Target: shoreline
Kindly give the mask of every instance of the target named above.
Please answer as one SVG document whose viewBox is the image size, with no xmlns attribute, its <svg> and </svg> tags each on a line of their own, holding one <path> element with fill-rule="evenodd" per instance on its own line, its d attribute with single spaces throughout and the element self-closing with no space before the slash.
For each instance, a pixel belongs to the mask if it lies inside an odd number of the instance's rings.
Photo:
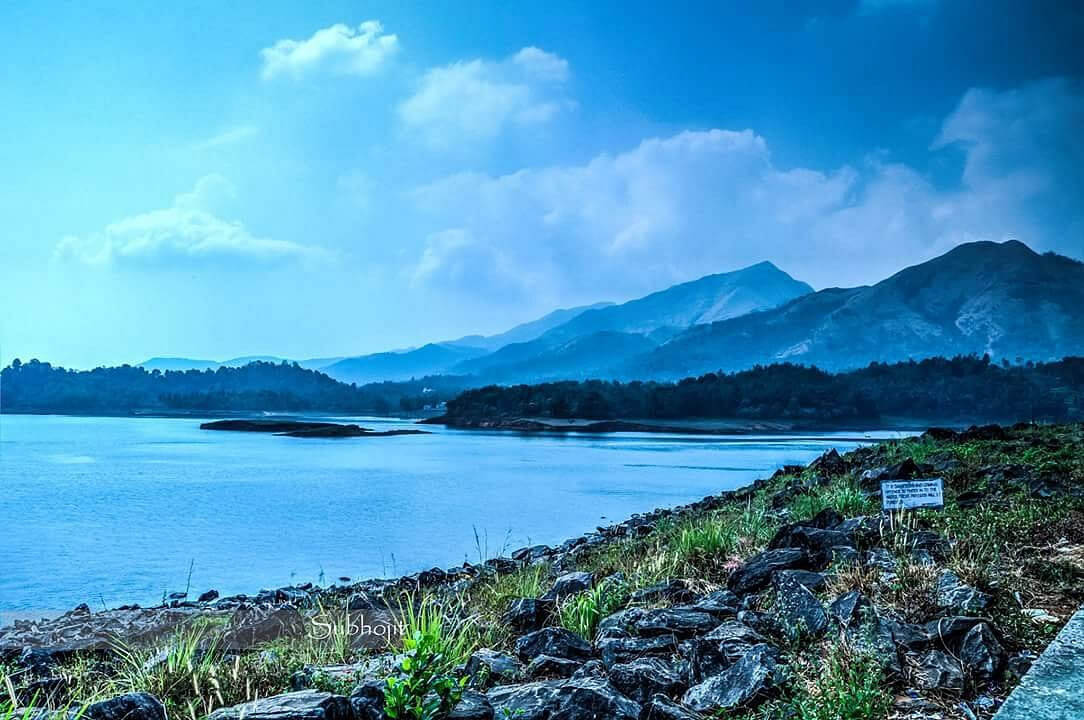
<svg viewBox="0 0 1084 720">
<path fill-rule="evenodd" d="M 806 465 L 787 466 L 746 486 L 673 507 L 647 511 L 552 545 L 533 545 L 476 563 L 326 587 L 307 584 L 226 597 L 209 590 L 194 600 L 182 593 L 163 605 L 94 611 L 84 604 L 52 620 L 20 621 L 0 629 L 0 662 L 15 668 L 16 693 L 49 683 L 57 667 L 78 674 L 89 654 L 100 682 L 117 662 L 116 642 L 150 653 L 135 655 L 144 666 L 193 627 L 203 627 L 216 664 L 244 683 L 261 674 L 260 705 L 241 705 L 249 696 L 215 702 L 224 718 L 258 716 L 257 707 L 295 707 L 294 702 L 350 702 L 357 718 L 382 718 L 389 679 L 411 676 L 398 660 L 416 608 L 436 608 L 448 623 L 470 622 L 471 639 L 443 670 L 464 688 L 460 707 L 481 708 L 470 718 L 548 717 L 538 698 L 568 709 L 568 718 L 609 717 L 634 720 L 671 710 L 669 717 L 691 718 L 720 710 L 785 712 L 797 702 L 821 702 L 823 692 L 867 693 L 881 717 L 919 718 L 932 709 L 947 719 L 989 720 L 1046 644 L 1084 601 L 1078 581 L 1084 572 L 1084 424 L 1046 426 L 1021 423 L 954 430 L 932 428 L 918 436 L 874 443 L 843 454 L 830 450 Z M 945 482 L 945 507 L 910 513 L 906 522 L 880 511 L 880 482 L 937 477 Z M 333 625 L 341 612 L 349 629 L 339 655 L 312 654 L 312 632 Z M 857 676 L 840 675 L 824 686 L 824 673 L 838 673 L 838 662 L 857 662 Z M 182 711 L 185 695 L 162 699 L 167 710 Z M 600 603 L 592 614 L 569 613 L 584 604 Z M 147 689 L 121 684 L 110 695 Z"/>
</svg>

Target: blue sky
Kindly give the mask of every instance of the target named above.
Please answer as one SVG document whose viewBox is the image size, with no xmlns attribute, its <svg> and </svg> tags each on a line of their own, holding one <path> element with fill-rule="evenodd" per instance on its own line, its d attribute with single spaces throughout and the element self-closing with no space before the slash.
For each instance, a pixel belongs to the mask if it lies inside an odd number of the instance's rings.
<svg viewBox="0 0 1084 720">
<path fill-rule="evenodd" d="M 1020 238 L 1037 249 L 1084 255 L 1084 52 L 1084 12 L 1066 3 L 956 3 L 880 0 L 856 2 L 674 3 L 259 3 L 5 3 L 0 10 L 0 170 L 2 359 L 37 357 L 77 368 L 171 354 L 214 359 L 264 353 L 299 358 L 375 351 L 504 328 L 561 306 L 633 297 L 677 282 L 768 260 L 817 287 L 870 283 L 968 240 Z"/>
</svg>

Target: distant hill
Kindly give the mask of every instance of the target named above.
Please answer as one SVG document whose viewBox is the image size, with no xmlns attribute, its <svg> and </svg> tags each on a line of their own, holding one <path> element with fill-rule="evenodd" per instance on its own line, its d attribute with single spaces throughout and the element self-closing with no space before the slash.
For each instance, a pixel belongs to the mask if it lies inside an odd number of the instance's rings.
<svg viewBox="0 0 1084 720">
<path fill-rule="evenodd" d="M 487 353 L 486 349 L 448 343 L 431 343 L 416 349 L 399 352 L 387 352 L 343 359 L 322 368 L 322 372 L 342 382 L 362 384 L 383 381 L 399 381 L 422 376 L 441 374 L 462 360 Z"/>
<path fill-rule="evenodd" d="M 634 354 L 647 352 L 658 344 L 694 325 L 742 315 L 757 310 L 771 308 L 813 291 L 810 286 L 793 278 L 770 263 L 765 262 L 736 271 L 711 275 L 620 304 L 586 310 L 529 342 L 509 344 L 492 353 L 463 361 L 451 370 L 456 373 L 472 374 L 494 381 L 533 381 L 562 376 L 566 377 L 609 376 L 613 368 Z"/>
<path fill-rule="evenodd" d="M 519 350 L 526 346 L 530 349 L 527 355 L 518 361 L 511 360 L 508 353 L 497 352 L 492 356 L 504 361 L 487 369 L 485 376 L 488 381 L 515 381 L 529 377 L 537 380 L 590 378 L 608 374 L 614 364 L 642 355 L 656 347 L 657 343 L 645 335 L 610 331 L 600 331 L 549 347 L 537 346 L 538 341 L 510 346 L 502 350 Z"/>
<path fill-rule="evenodd" d="M 594 304 L 571 308 L 555 310 L 536 320 L 521 324 L 507 331 L 492 336 L 472 335 L 466 336 L 450 342 L 456 345 L 463 345 L 481 348 L 493 351 L 510 344 L 528 342 L 537 338 L 548 331 L 569 321 L 586 312 L 612 306 L 612 302 L 602 302 Z"/>
<path fill-rule="evenodd" d="M 905 269 L 875 285 L 846 289 L 832 288 L 800 297 L 780 307 L 692 328 L 649 353 L 624 364 L 618 371 L 624 377 L 676 378 L 716 370 L 737 370 L 784 360 L 832 370 L 862 367 L 873 361 L 887 362 L 936 356 L 989 353 L 994 359 L 1053 360 L 1084 352 L 1084 263 L 1053 254 L 1039 255 L 1017 240 L 1003 243 L 978 242 L 961 245 L 940 257 Z"/>
<path fill-rule="evenodd" d="M 536 320 L 524 323 L 494 336 L 470 335 L 451 341 L 432 343 L 408 350 L 392 351 L 338 359 L 320 366 L 312 366 L 343 382 L 366 383 L 384 381 L 399 381 L 422 376 L 454 373 L 454 367 L 461 362 L 484 355 L 511 343 L 529 342 L 556 326 L 568 321 L 584 311 L 606 306 L 610 303 L 599 303 L 592 305 L 556 310 Z"/>
<path fill-rule="evenodd" d="M 691 326 L 723 320 L 778 306 L 813 291 L 809 285 L 795 279 L 769 262 L 761 263 L 731 272 L 709 275 L 693 281 L 680 284 L 619 305 L 587 311 L 545 333 L 541 338 L 552 341 L 565 340 L 602 331 L 648 334 L 669 331 L 675 334 Z"/>
<path fill-rule="evenodd" d="M 145 368 L 149 371 L 158 370 L 162 372 L 171 371 L 180 371 L 214 369 L 220 366 L 219 361 L 194 359 L 178 357 L 153 357 L 139 364 L 139 367 Z"/>
</svg>

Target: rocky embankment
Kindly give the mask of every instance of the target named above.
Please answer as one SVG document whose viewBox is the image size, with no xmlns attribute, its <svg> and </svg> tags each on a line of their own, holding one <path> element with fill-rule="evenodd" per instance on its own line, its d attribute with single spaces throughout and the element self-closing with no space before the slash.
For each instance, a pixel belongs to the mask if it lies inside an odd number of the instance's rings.
<svg viewBox="0 0 1084 720">
<path fill-rule="evenodd" d="M 1084 599 L 1084 426 L 977 427 L 962 433 L 941 430 L 840 454 L 830 451 L 807 467 L 784 467 L 769 479 L 679 508 L 656 510 L 553 546 L 533 546 L 481 563 L 332 588 L 294 587 L 223 599 L 211 591 L 193 601 L 177 597 L 168 606 L 91 612 L 85 605 L 53 621 L 25 622 L 0 630 L 0 660 L 20 704 L 71 711 L 73 701 L 90 720 L 163 720 L 166 713 L 223 720 L 382 720 L 387 717 L 546 720 L 691 720 L 711 717 L 818 720 L 873 718 L 990 718 L 1036 656 Z M 878 512 L 881 480 L 944 477 L 947 506 L 893 517 Z"/>
</svg>

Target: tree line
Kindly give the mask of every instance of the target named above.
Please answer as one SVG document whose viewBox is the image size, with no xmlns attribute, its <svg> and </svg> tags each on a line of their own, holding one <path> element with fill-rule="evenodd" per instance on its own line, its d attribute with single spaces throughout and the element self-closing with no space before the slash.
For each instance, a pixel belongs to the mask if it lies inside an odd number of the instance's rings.
<svg viewBox="0 0 1084 720">
<path fill-rule="evenodd" d="M 161 371 L 134 366 L 102 367 L 84 371 L 71 370 L 34 360 L 24 363 L 17 359 L 0 373 L 0 411 L 7 413 L 123 414 L 138 412 L 187 412 L 204 413 L 246 411 L 302 412 L 307 411 L 384 414 L 434 407 L 463 388 L 461 381 L 454 378 L 425 378 L 403 382 L 376 383 L 360 386 L 342 383 L 320 372 L 305 369 L 294 363 L 254 362 L 241 367 L 221 367 L 213 370 Z"/>
<path fill-rule="evenodd" d="M 992 363 L 989 356 L 940 357 L 890 364 L 875 362 L 862 369 L 832 374 L 813 367 L 782 363 L 731 373 L 711 373 L 675 382 L 615 382 L 596 380 L 509 386 L 490 386 L 466 391 L 447 403 L 447 417 L 451 420 L 507 419 L 513 417 L 612 419 L 735 418 L 806 421 L 811 424 L 844 421 L 868 421 L 894 417 L 939 421 L 958 420 L 976 421 L 1037 420 L 1061 421 L 1084 418 L 1084 358 L 1073 357 L 1054 362 L 1013 365 Z"/>
</svg>

